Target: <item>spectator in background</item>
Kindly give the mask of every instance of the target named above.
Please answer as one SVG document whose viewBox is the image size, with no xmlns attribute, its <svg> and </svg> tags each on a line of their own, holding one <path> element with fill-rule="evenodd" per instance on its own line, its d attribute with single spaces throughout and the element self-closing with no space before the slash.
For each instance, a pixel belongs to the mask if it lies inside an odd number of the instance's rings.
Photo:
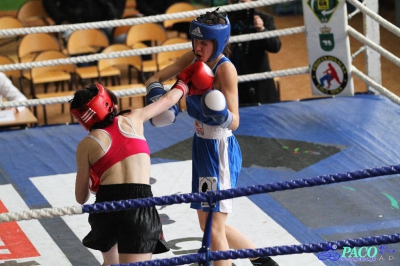
<svg viewBox="0 0 400 266">
<path fill-rule="evenodd" d="M 24 94 L 21 93 L 18 88 L 14 86 L 10 79 L 2 72 L 0 72 L 0 100 L 1 102 L 3 97 L 8 101 L 23 101 L 27 100 L 27 99 Z M 24 106 L 20 106 L 22 107 L 12 108 L 15 113 L 20 112 L 24 110 L 25 108 Z"/>
<path fill-rule="evenodd" d="M 185 2 L 190 3 L 190 1 L 188 0 L 179 0 L 181 1 L 173 0 L 154 1 L 144 0 L 136 0 L 136 8 L 143 16 L 147 16 L 163 14 L 165 13 L 169 6 L 178 2 Z"/>
<path fill-rule="evenodd" d="M 136 8 L 140 13 L 141 16 L 147 16 L 165 14 L 166 10 L 172 5 L 179 2 L 183 2 L 190 3 L 190 1 L 188 0 L 179 0 L 181 1 L 173 0 L 154 1 L 144 0 L 136 0 Z M 179 23 L 175 25 L 174 25 L 172 29 L 178 31 L 178 32 L 187 34 L 189 30 L 190 23 Z"/>
<path fill-rule="evenodd" d="M 64 24 L 68 24 L 92 22 L 110 20 L 122 18 L 126 3 L 126 0 L 42 0 L 45 10 L 57 25 Z M 110 40 L 111 40 L 112 31 L 113 27 L 101 29 L 106 33 Z"/>
<path fill-rule="evenodd" d="M 246 42 L 234 43 L 231 44 L 231 54 L 230 59 L 235 66 L 239 75 L 243 75 L 271 71 L 267 52 L 275 53 L 279 52 L 281 45 L 279 37 L 272 37 L 263 39 Z M 231 36 L 252 33 L 275 30 L 274 20 L 272 16 L 259 10 L 251 9 L 246 10 L 241 10 L 228 13 L 232 25 Z M 243 82 L 239 83 L 239 102 L 240 106 L 255 105 L 262 103 L 268 103 L 279 102 L 279 92 L 276 87 L 273 79 L 264 79 L 255 81 Z M 253 0 L 228 0 L 229 5 L 240 2 L 250 2 Z"/>
</svg>

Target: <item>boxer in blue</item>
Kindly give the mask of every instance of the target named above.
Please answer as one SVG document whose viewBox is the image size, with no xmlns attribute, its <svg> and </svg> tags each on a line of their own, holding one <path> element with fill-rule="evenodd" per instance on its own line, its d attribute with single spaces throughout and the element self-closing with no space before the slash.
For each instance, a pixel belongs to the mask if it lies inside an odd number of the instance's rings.
<svg viewBox="0 0 400 266">
<path fill-rule="evenodd" d="M 232 132 L 238 128 L 239 124 L 238 89 L 238 79 L 235 67 L 225 55 L 229 52 L 228 45 L 230 34 L 230 25 L 228 17 L 223 13 L 219 13 L 218 9 L 200 16 L 191 22 L 189 33 L 191 37 L 193 50 L 184 54 L 175 62 L 150 77 L 146 83 L 147 87 L 147 103 L 151 105 L 154 101 L 169 99 L 171 107 L 182 98 L 186 97 L 187 112 L 194 120 L 195 131 L 192 147 L 192 193 L 223 190 L 234 188 L 241 170 L 242 158 L 240 147 Z M 213 208 L 212 238 L 211 245 L 212 250 L 246 249 L 257 248 L 251 241 L 235 228 L 226 223 L 227 215 L 232 212 L 232 199 L 219 201 Z M 192 203 L 190 207 L 197 210 L 200 227 L 204 230 L 210 207 L 207 203 Z M 250 259 L 253 265 L 274 266 L 279 265 L 269 257 Z M 175 122 L 175 117 L 170 115 L 170 110 L 161 115 L 162 119 L 152 118 L 163 122 L 152 124 L 156 126 L 162 126 Z M 177 75 L 178 79 L 169 92 L 165 91 L 161 83 Z M 213 261 L 213 265 L 232 265 L 230 260 Z M 164 120 L 169 117 L 169 121 Z"/>
</svg>

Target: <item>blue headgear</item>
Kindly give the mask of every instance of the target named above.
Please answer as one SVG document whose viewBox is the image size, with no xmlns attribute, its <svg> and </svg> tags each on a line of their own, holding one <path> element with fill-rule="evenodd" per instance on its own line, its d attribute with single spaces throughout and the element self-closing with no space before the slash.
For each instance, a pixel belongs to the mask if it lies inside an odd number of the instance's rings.
<svg viewBox="0 0 400 266">
<path fill-rule="evenodd" d="M 192 39 L 208 40 L 212 40 L 214 43 L 214 51 L 209 60 L 207 61 L 212 61 L 216 59 L 223 51 L 229 40 L 231 29 L 230 23 L 228 18 L 226 14 L 220 14 L 215 11 L 210 13 L 216 15 L 216 19 L 223 18 L 226 22 L 226 24 L 219 24 L 215 23 L 215 25 L 209 25 L 202 23 L 209 19 L 206 18 L 209 13 L 208 11 L 206 15 L 202 15 L 196 19 L 191 22 L 190 26 L 189 33 Z M 193 40 L 192 43 L 193 46 Z"/>
</svg>

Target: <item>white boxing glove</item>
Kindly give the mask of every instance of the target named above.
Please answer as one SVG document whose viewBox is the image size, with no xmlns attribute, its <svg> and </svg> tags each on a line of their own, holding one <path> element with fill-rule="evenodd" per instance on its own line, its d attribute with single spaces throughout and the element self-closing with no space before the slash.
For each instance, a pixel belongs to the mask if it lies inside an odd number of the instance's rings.
<svg viewBox="0 0 400 266">
<path fill-rule="evenodd" d="M 212 118 L 213 120 L 223 128 L 229 127 L 233 120 L 232 114 L 227 107 L 227 103 L 224 95 L 218 90 L 211 90 L 206 92 L 205 92 L 201 99 L 201 105 L 204 116 Z"/>
<path fill-rule="evenodd" d="M 174 123 L 179 112 L 179 108 L 178 108 L 177 104 L 176 104 L 172 106 L 172 107 L 158 115 L 150 119 L 150 122 L 153 126 L 160 127 L 166 126 L 171 124 Z M 147 93 L 145 97 L 146 101 L 146 105 L 150 104 L 156 101 L 162 97 L 166 92 L 162 84 L 158 82 L 154 82 L 150 84 L 149 84 L 146 89 Z"/>
</svg>

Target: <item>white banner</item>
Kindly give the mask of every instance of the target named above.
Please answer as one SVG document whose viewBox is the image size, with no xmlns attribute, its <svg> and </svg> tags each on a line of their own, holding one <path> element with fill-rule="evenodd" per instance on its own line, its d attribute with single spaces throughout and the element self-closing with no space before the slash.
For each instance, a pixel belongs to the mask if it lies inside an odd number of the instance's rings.
<svg viewBox="0 0 400 266">
<path fill-rule="evenodd" d="M 354 90 L 353 81 L 351 75 L 351 59 L 349 39 L 347 32 L 347 17 L 346 4 L 344 0 L 303 0 L 303 9 L 307 38 L 308 56 L 311 74 L 310 72 L 312 91 L 313 95 L 323 95 L 350 96 L 354 95 Z"/>
</svg>

